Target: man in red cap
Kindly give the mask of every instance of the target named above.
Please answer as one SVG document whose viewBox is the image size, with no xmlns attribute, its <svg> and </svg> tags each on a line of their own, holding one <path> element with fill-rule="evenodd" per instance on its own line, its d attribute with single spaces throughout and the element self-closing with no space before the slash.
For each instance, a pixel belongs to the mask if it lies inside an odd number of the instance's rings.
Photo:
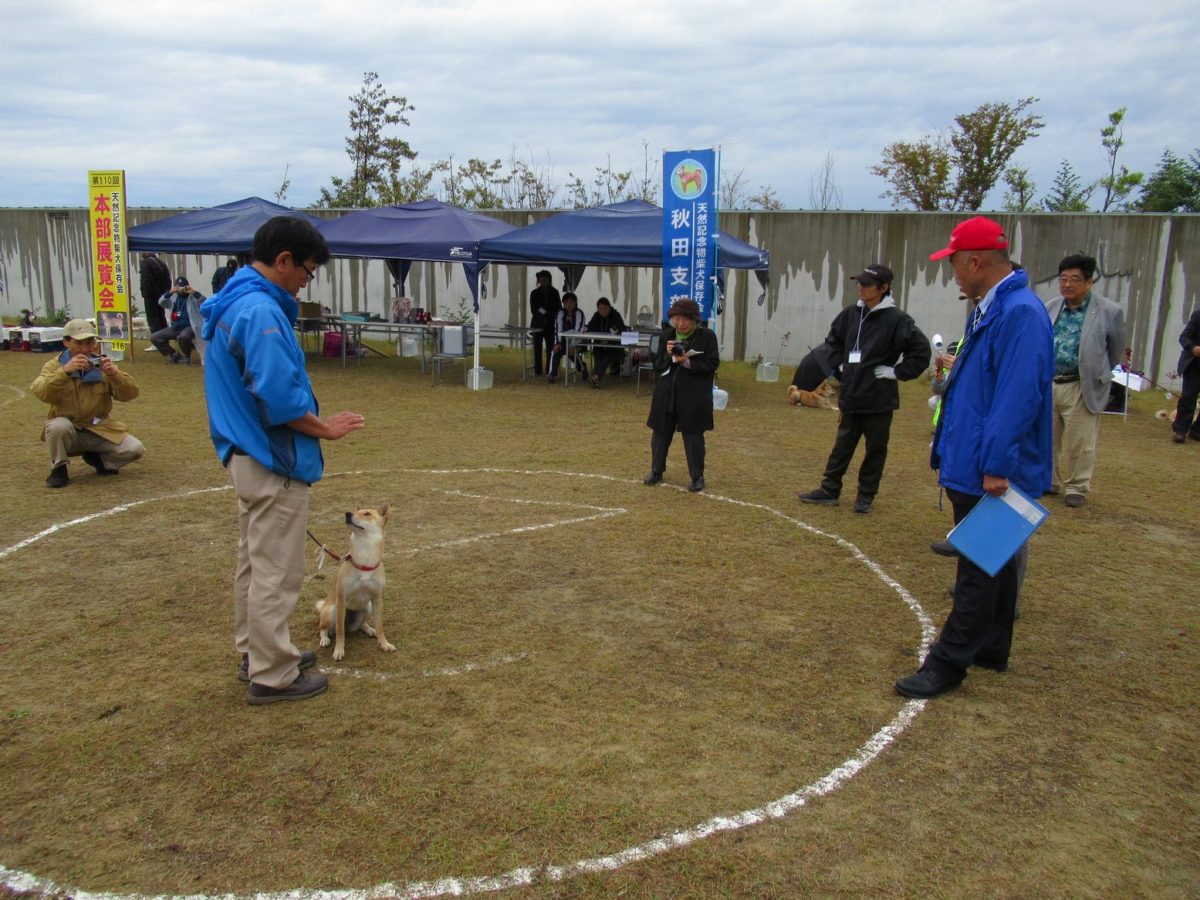
<svg viewBox="0 0 1200 900">
<path fill-rule="evenodd" d="M 987 494 L 1003 496 L 1013 484 L 1036 499 L 1051 487 L 1054 344 L 1052 327 L 1043 302 L 1029 289 L 1027 275 L 1008 260 L 1008 241 L 999 223 L 978 216 L 955 227 L 947 248 L 930 255 L 931 261 L 948 257 L 962 295 L 982 298 L 972 316 L 943 393 L 943 411 L 932 443 L 931 462 L 952 504 L 956 525 Z M 911 698 L 931 698 L 958 687 L 972 665 L 1003 672 L 1008 666 L 1018 585 L 1017 557 L 1012 558 L 992 577 L 964 556 L 959 556 L 952 610 L 918 672 L 895 682 L 896 691 Z"/>
</svg>

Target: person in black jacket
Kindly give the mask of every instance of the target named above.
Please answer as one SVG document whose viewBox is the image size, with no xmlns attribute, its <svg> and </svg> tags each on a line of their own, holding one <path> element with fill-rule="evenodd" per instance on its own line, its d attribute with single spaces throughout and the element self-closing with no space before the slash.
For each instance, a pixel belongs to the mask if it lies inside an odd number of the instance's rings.
<svg viewBox="0 0 1200 900">
<path fill-rule="evenodd" d="M 593 388 L 599 389 L 605 375 L 610 369 L 615 373 L 619 373 L 625 351 L 619 346 L 596 344 L 593 348 L 593 369 L 591 380 Z M 627 329 L 620 313 L 613 308 L 608 298 L 600 297 L 597 301 L 597 311 L 588 322 L 586 328 L 589 333 L 602 333 L 619 334 Z"/>
<path fill-rule="evenodd" d="M 534 365 L 534 373 L 536 377 L 543 374 L 543 362 L 549 356 L 554 336 L 554 329 L 556 317 L 562 306 L 558 291 L 551 285 L 551 273 L 545 269 L 536 273 L 536 288 L 529 294 L 530 312 L 529 326 L 532 332 Z"/>
<path fill-rule="evenodd" d="M 142 254 L 139 268 L 140 288 L 148 328 L 151 334 L 162 330 L 168 326 L 164 310 L 159 305 L 159 299 L 165 293 L 171 290 L 172 283 L 168 268 L 155 254 L 146 252 Z"/>
<path fill-rule="evenodd" d="M 897 307 L 891 295 L 892 271 L 882 264 L 871 265 L 853 279 L 859 283 L 859 302 L 846 308 L 834 319 L 826 342 L 831 347 L 830 360 L 835 372 L 840 371 L 839 407 L 841 411 L 835 442 L 819 489 L 797 495 L 802 502 L 836 506 L 842 487 L 842 480 L 861 437 L 865 437 L 866 448 L 858 479 L 858 494 L 853 507 L 857 513 L 869 513 L 883 473 L 893 413 L 899 404 L 897 380 L 911 380 L 926 370 L 932 357 L 929 343 L 910 316 Z"/>
<path fill-rule="evenodd" d="M 700 309 L 693 300 L 683 299 L 674 302 L 668 311 L 670 326 L 664 330 L 660 352 L 653 363 L 658 376 L 646 425 L 652 429 L 651 449 L 652 453 L 651 469 L 642 482 L 647 485 L 655 485 L 662 481 L 666 466 L 667 454 L 676 429 L 682 434 L 690 478 L 689 492 L 704 491 L 705 443 L 704 432 L 713 429 L 713 396 L 714 374 L 719 365 L 719 350 L 715 332 L 700 325 Z"/>
<path fill-rule="evenodd" d="M 1177 367 L 1178 373 L 1182 379 L 1182 385 L 1173 426 L 1173 442 L 1184 443 L 1189 435 L 1192 439 L 1200 441 L 1200 419 L 1195 418 L 1197 399 L 1200 394 L 1200 308 L 1196 308 L 1179 337 L 1182 350 Z"/>
</svg>

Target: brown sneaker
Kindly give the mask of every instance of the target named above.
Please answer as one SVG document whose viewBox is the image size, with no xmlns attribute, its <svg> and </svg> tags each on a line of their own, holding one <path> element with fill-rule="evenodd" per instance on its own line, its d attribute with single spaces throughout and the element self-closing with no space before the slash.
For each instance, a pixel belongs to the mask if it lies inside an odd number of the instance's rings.
<svg viewBox="0 0 1200 900">
<path fill-rule="evenodd" d="M 327 676 L 318 672 L 301 672 L 291 684 L 280 688 L 273 688 L 251 682 L 247 690 L 247 702 L 252 705 L 263 705 L 279 701 L 304 700 L 324 692 L 328 686 Z"/>
</svg>

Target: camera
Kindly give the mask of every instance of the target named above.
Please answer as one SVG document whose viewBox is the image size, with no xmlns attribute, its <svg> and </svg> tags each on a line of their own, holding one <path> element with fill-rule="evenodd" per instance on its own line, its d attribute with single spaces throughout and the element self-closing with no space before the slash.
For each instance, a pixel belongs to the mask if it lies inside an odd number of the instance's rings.
<svg viewBox="0 0 1200 900">
<path fill-rule="evenodd" d="M 688 350 L 686 342 L 677 340 L 674 344 L 671 352 L 674 357 L 682 357 L 686 355 Z"/>
<path fill-rule="evenodd" d="M 102 355 L 89 355 L 88 358 L 89 363 L 92 367 L 97 368 L 101 366 L 104 358 Z"/>
</svg>

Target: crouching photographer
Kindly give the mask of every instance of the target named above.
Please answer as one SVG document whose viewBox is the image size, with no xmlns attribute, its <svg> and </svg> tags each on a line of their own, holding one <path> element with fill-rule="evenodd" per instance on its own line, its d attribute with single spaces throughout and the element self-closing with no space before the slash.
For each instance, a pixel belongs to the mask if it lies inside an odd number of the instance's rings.
<svg viewBox="0 0 1200 900">
<path fill-rule="evenodd" d="M 145 451 L 143 444 L 131 435 L 123 423 L 109 418 L 114 400 L 129 401 L 139 396 L 139 388 L 131 376 L 119 369 L 112 359 L 100 353 L 95 329 L 87 320 L 73 319 L 64 326 L 62 354 L 48 361 L 29 389 L 34 395 L 51 407 L 41 435 L 50 452 L 52 468 L 46 482 L 50 488 L 61 488 L 69 484 L 68 457 L 79 456 L 101 476 L 116 475 L 122 467 L 141 458 Z"/>
<path fill-rule="evenodd" d="M 662 349 L 655 360 L 654 367 L 659 376 L 653 395 L 647 426 L 652 429 L 652 468 L 642 481 L 648 486 L 662 482 L 669 448 L 676 430 L 682 434 L 690 478 L 689 491 L 698 492 L 704 490 L 705 448 L 704 432 L 713 429 L 713 386 L 715 372 L 719 365 L 719 350 L 715 332 L 700 325 L 700 308 L 693 300 L 683 299 L 674 302 L 667 313 L 671 325 L 663 333 Z"/>
</svg>

